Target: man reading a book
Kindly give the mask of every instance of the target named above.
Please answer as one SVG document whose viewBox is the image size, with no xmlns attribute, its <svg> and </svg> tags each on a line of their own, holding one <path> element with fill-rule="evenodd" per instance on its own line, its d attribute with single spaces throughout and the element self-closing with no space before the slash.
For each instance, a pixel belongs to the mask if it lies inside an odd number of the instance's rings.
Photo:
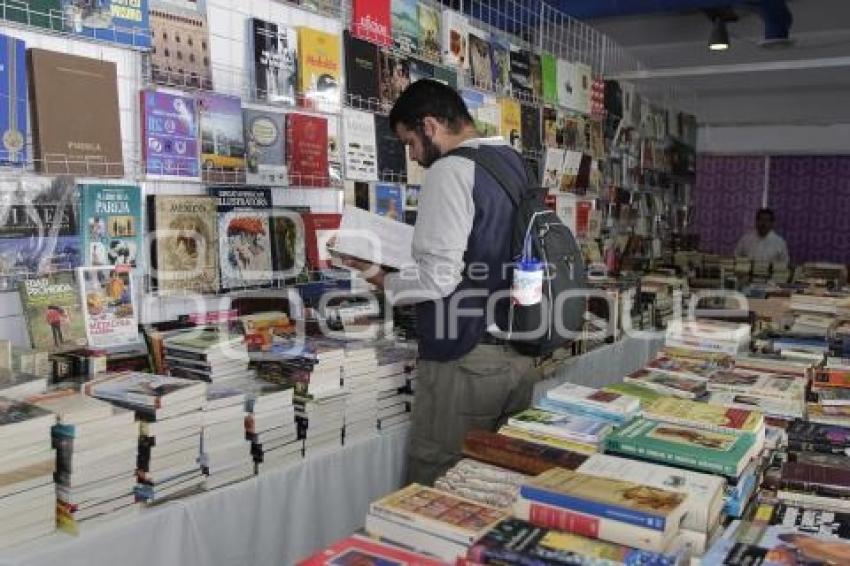
<svg viewBox="0 0 850 566">
<path fill-rule="evenodd" d="M 507 320 L 507 302 L 495 298 L 505 296 L 509 289 L 510 243 L 516 208 L 496 180 L 467 157 L 447 154 L 457 147 L 485 148 L 497 152 L 525 182 L 525 170 L 521 156 L 502 139 L 482 138 L 460 95 L 451 88 L 433 80 L 420 80 L 410 85 L 396 101 L 389 117 L 392 130 L 409 149 L 411 158 L 427 169 L 421 189 L 411 251 L 416 266 L 392 274 L 364 261 L 347 258 L 344 263 L 362 271 L 369 281 L 385 290 L 388 301 L 397 305 L 416 304 L 419 350 L 409 462 L 409 480 L 430 485 L 461 457 L 461 447 L 467 432 L 474 429 L 496 430 L 510 415 L 529 406 L 537 374 L 532 358 L 521 356 L 512 347 L 493 335 L 503 326 L 500 316 Z"/>
<path fill-rule="evenodd" d="M 744 235 L 737 244 L 735 250 L 735 255 L 739 257 L 745 257 L 754 261 L 781 264 L 789 264 L 789 256 L 785 240 L 773 231 L 775 219 L 773 211 L 768 208 L 763 208 L 757 211 L 755 229 Z"/>
</svg>

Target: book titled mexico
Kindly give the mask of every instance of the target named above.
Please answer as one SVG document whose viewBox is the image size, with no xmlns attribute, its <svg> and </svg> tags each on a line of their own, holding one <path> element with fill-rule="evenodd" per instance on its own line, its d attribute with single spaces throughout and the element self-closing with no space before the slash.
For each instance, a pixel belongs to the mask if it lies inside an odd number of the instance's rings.
<svg viewBox="0 0 850 566">
<path fill-rule="evenodd" d="M 644 460 L 684 467 L 700 471 L 720 474 L 736 479 L 747 465 L 754 454 L 755 443 L 751 435 L 726 432 L 714 432 L 701 429 L 639 418 L 631 422 L 625 427 L 610 434 L 605 440 L 606 452 L 639 458 Z"/>
<path fill-rule="evenodd" d="M 148 217 L 151 229 L 156 235 L 151 251 L 152 280 L 160 292 L 191 291 L 203 293 L 219 291 L 218 260 L 217 208 L 218 200 L 210 196 L 175 196 L 155 195 L 149 197 Z"/>
<path fill-rule="evenodd" d="M 146 177 L 150 179 L 164 178 L 181 179 L 198 179 L 200 175 L 200 159 L 199 155 L 197 105 L 194 98 L 178 91 L 170 91 L 149 89 L 140 92 L 142 115 L 142 157 Z"/>
<path fill-rule="evenodd" d="M 510 518 L 498 524 L 469 549 L 467 557 L 477 564 L 509 564 L 595 566 L 602 565 L 610 566 L 619 565 L 635 566 L 639 565 L 672 566 L 678 563 L 676 556 L 650 552 L 604 541 L 596 540 L 578 535 L 538 526 L 518 518 Z"/>
<path fill-rule="evenodd" d="M 89 346 L 93 348 L 104 348 L 134 344 L 140 341 L 138 326 L 138 311 L 133 290 L 133 279 L 131 269 L 107 266 L 99 267 L 82 267 L 78 269 L 78 276 L 87 337 Z"/>
<path fill-rule="evenodd" d="M 119 265 L 135 267 L 142 252 L 141 192 L 138 186 L 128 185 L 81 185 L 81 216 L 81 236 L 84 266 L 114 266 Z"/>
<path fill-rule="evenodd" d="M 86 346 L 86 336 L 77 280 L 73 271 L 62 271 L 20 281 L 20 293 L 22 308 L 33 348 L 51 353 Z"/>
<path fill-rule="evenodd" d="M 2 100 L 0 107 L 0 129 L 3 133 L 0 149 L 0 163 L 19 166 L 27 161 L 26 137 L 27 133 L 28 105 L 27 99 L 28 93 L 26 58 L 26 47 L 24 41 L 0 34 L 0 93 Z"/>
</svg>

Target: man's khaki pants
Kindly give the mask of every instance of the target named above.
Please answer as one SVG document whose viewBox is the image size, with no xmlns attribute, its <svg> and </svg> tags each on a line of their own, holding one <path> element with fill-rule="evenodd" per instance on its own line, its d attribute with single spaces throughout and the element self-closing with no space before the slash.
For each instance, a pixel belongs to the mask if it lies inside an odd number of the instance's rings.
<svg viewBox="0 0 850 566">
<path fill-rule="evenodd" d="M 510 346 L 480 344 L 460 359 L 446 362 L 420 360 L 417 368 L 408 469 L 408 481 L 430 485 L 461 458 L 462 442 L 468 431 L 476 429 L 494 431 L 506 421 L 508 417 L 528 407 L 532 401 L 533 388 L 539 372 L 533 367 L 533 359 L 516 353 Z"/>
</svg>

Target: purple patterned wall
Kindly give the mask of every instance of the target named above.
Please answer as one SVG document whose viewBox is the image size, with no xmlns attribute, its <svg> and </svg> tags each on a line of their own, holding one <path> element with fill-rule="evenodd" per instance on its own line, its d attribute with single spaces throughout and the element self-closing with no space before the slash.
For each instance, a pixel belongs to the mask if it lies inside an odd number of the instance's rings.
<svg viewBox="0 0 850 566">
<path fill-rule="evenodd" d="M 755 214 L 761 206 L 764 187 L 765 159 L 760 156 L 728 156 L 700 155 L 697 159 L 697 174 L 694 195 L 694 231 L 700 235 L 700 251 L 725 255 L 732 255 L 737 241 L 745 232 L 753 227 Z"/>
<path fill-rule="evenodd" d="M 769 204 L 777 214 L 777 232 L 786 239 L 792 262 L 797 263 L 808 261 L 828 261 L 850 264 L 850 156 L 785 156 L 771 158 L 770 171 Z"/>
</svg>

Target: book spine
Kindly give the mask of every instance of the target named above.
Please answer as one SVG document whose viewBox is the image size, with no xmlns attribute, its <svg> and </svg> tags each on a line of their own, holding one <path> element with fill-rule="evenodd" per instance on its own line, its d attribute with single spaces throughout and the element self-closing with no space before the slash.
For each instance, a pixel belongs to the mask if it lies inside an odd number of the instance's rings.
<svg viewBox="0 0 850 566">
<path fill-rule="evenodd" d="M 581 513 L 600 517 L 662 532 L 667 529 L 667 518 L 661 516 L 591 500 L 558 492 L 550 491 L 529 485 L 523 485 L 520 489 L 520 495 L 530 500 L 561 508 L 569 509 Z"/>
<path fill-rule="evenodd" d="M 609 437 L 607 444 L 608 450 L 638 457 L 653 461 L 679 465 L 700 471 L 705 471 L 732 477 L 738 476 L 736 466 L 703 458 L 688 456 L 684 454 L 672 452 L 655 448 L 648 448 L 632 443 Z"/>
</svg>

